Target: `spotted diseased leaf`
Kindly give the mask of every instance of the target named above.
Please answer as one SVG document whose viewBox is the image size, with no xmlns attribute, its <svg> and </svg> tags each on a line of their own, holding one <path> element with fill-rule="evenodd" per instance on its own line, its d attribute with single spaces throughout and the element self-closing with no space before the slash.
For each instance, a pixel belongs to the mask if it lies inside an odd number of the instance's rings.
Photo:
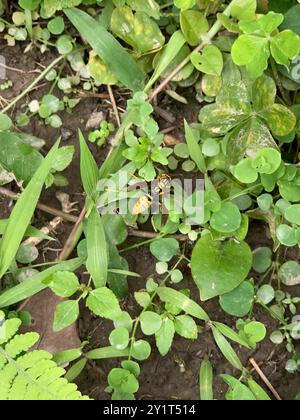
<svg viewBox="0 0 300 420">
<path fill-rule="evenodd" d="M 93 50 L 90 54 L 88 65 L 88 69 L 92 77 L 98 82 L 107 85 L 113 85 L 117 83 L 118 81 L 117 79 L 106 64 L 103 61 Z"/>
<path fill-rule="evenodd" d="M 276 82 L 269 76 L 263 75 L 254 82 L 252 90 L 252 99 L 254 110 L 258 112 L 268 108 L 274 104 L 277 92 Z"/>
<path fill-rule="evenodd" d="M 154 0 L 127 0 L 126 2 L 131 8 L 132 9 L 137 12 L 141 12 L 145 13 L 149 16 L 154 18 L 155 19 L 159 19 L 160 17 L 160 7 L 158 3 Z"/>
<path fill-rule="evenodd" d="M 290 133 L 295 127 L 297 120 L 295 114 L 286 107 L 280 104 L 274 104 L 260 114 L 266 121 L 271 130 L 275 135 L 280 136 L 284 136 Z"/>
<path fill-rule="evenodd" d="M 259 119 L 252 117 L 247 121 L 243 124 L 239 126 L 234 130 L 230 134 L 228 142 L 228 156 L 232 164 L 236 164 L 245 156 L 254 158 L 256 155 L 258 150 L 262 148 L 270 148 L 268 147 L 278 148 L 271 134 L 266 125 L 262 123 Z"/>
<path fill-rule="evenodd" d="M 164 45 L 165 40 L 157 24 L 146 14 L 141 12 L 133 13 L 130 7 L 126 6 L 116 7 L 112 15 L 111 22 L 111 29 L 117 36 L 130 45 L 139 53 L 144 53 L 159 49 Z"/>
<path fill-rule="evenodd" d="M 47 14 L 50 15 L 54 14 L 57 10 L 61 10 L 65 8 L 69 8 L 77 6 L 81 4 L 83 0 L 44 0 L 44 6 Z"/>
<path fill-rule="evenodd" d="M 249 97 L 246 86 L 242 81 L 238 83 L 230 83 L 222 90 L 216 100 L 215 104 L 205 106 L 201 109 L 199 117 L 200 120 L 203 124 L 203 128 L 208 131 L 213 135 L 219 136 L 224 135 L 241 123 L 245 121 L 250 114 L 251 110 Z"/>
</svg>

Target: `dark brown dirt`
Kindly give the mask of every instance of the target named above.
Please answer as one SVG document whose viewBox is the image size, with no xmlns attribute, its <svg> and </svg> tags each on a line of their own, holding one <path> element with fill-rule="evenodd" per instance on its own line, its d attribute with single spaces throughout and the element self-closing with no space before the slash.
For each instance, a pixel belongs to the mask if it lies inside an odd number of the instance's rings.
<svg viewBox="0 0 300 420">
<path fill-rule="evenodd" d="M 164 359 L 159 354 L 152 340 L 152 357 L 142 364 L 142 373 L 140 379 L 140 389 L 137 395 L 138 399 L 192 400 L 199 399 L 198 380 L 199 365 L 204 356 L 208 354 L 214 367 L 214 386 L 216 399 L 224 399 L 226 388 L 219 376 L 222 372 L 237 375 L 221 355 L 213 341 L 210 331 L 202 331 L 197 341 L 188 341 L 177 337 L 171 351 Z M 300 386 L 299 376 L 289 374 L 283 369 L 288 356 L 284 346 L 275 346 L 267 338 L 254 352 L 246 351 L 234 346 L 245 366 L 249 367 L 248 360 L 253 356 L 284 400 L 293 399 Z M 79 127 L 85 132 L 86 121 L 95 109 L 107 110 L 107 104 L 97 99 L 88 98 L 81 101 L 72 114 L 62 114 L 63 128 L 71 131 L 71 136 L 63 145 L 74 144 L 76 150 L 74 160 L 65 173 L 70 185 L 62 190 L 70 195 L 71 201 L 78 201 L 78 209 L 82 208 L 84 201 L 80 180 L 78 143 L 76 132 Z M 4 41 L 0 41 L 0 53 L 5 55 L 8 66 L 15 67 L 24 71 L 24 74 L 8 70 L 8 78 L 14 82 L 14 88 L 2 95 L 9 99 L 20 93 L 37 75 L 27 72 L 39 68 L 37 63 L 48 64 L 54 57 L 51 52 L 43 56 L 34 49 L 27 54 L 23 54 L 24 45 L 20 44 L 13 48 L 6 48 Z M 141 274 L 141 279 L 129 279 L 130 294 L 122 306 L 133 315 L 138 314 L 139 310 L 133 298 L 133 292 L 144 288 L 147 277 L 155 275 L 155 261 L 145 246 L 125 254 L 131 269 Z M 77 381 L 81 391 L 98 400 L 110 399 L 104 390 L 107 385 L 107 375 L 111 368 L 119 365 L 119 360 L 106 360 L 102 362 L 89 363 Z M 83 308 L 78 326 L 81 340 L 90 340 L 87 349 L 92 349 L 108 345 L 108 336 L 113 323 L 93 317 L 89 311 Z M 45 261 L 53 261 L 65 242 L 72 228 L 72 224 L 64 223 L 58 229 L 56 233 L 57 242 L 44 245 L 41 250 Z M 23 130 L 46 140 L 45 154 L 61 133 L 60 131 L 44 126 L 38 118 L 33 118 L 30 125 Z M 217 299 L 203 305 L 212 319 L 222 321 L 234 327 L 235 319 L 225 315 L 219 306 Z M 249 242 L 253 248 L 269 244 L 264 225 L 256 224 L 249 234 Z M 269 334 L 276 328 L 276 323 L 261 309 L 257 309 L 254 314 L 255 318 L 265 323 Z M 189 288 L 193 297 L 199 302 L 198 291 L 189 273 L 189 269 L 183 266 L 186 275 L 184 282 L 181 286 Z M 53 207 L 60 208 L 55 195 L 55 187 L 43 192 L 42 201 Z M 191 121 L 196 121 L 199 105 L 190 105 L 184 108 L 184 115 Z M 0 218 L 9 217 L 10 210 L 8 201 L 0 196 Z M 99 165 L 106 157 L 106 149 L 91 148 Z M 36 215 L 36 224 L 42 226 L 52 218 L 37 210 Z M 30 93 L 31 100 L 46 94 L 50 84 Z M 290 251 L 287 257 L 299 259 L 299 250 Z M 177 109 L 180 119 L 183 119 L 182 111 L 184 107 L 180 105 Z M 173 134 L 180 138 L 183 132 L 177 129 Z M 184 373 L 180 368 L 179 363 L 184 363 Z M 261 383 L 255 372 L 254 377 Z M 166 128 L 166 122 L 161 127 Z"/>
</svg>

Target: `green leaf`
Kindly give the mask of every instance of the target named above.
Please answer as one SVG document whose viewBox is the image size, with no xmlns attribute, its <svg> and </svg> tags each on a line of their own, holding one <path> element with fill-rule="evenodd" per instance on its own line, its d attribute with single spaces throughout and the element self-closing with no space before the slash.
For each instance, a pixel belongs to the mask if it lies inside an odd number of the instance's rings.
<svg viewBox="0 0 300 420">
<path fill-rule="evenodd" d="M 254 321 L 248 323 L 244 326 L 243 330 L 249 340 L 253 341 L 256 343 L 263 341 L 266 336 L 266 328 L 263 323 L 258 322 Z"/>
<path fill-rule="evenodd" d="M 191 56 L 191 60 L 196 69 L 203 73 L 216 76 L 220 76 L 222 74 L 223 66 L 223 57 L 221 52 L 215 45 L 209 45 L 204 48 L 202 53 L 193 52 Z"/>
<path fill-rule="evenodd" d="M 193 319 L 193 318 L 187 315 L 179 315 L 181 316 L 177 316 L 174 320 L 174 325 L 176 333 L 185 338 L 194 340 L 198 338 L 198 330 L 197 325 Z"/>
<path fill-rule="evenodd" d="M 196 318 L 208 322 L 209 318 L 206 312 L 195 302 L 183 294 L 173 289 L 165 287 L 160 287 L 156 290 L 158 295 L 163 302 L 169 303 L 179 308 L 183 311 L 192 316 Z"/>
<path fill-rule="evenodd" d="M 170 238 L 166 239 L 162 238 L 164 239 L 159 239 L 151 243 L 150 248 L 151 253 L 156 257 L 159 261 L 166 262 L 170 261 L 178 252 L 179 248 L 179 244 L 177 240 Z"/>
<path fill-rule="evenodd" d="M 223 355 L 234 368 L 242 371 L 243 370 L 243 366 L 239 358 L 228 341 L 226 339 L 218 330 L 217 328 L 213 327 L 212 326 L 212 330 L 215 341 L 220 350 Z"/>
<path fill-rule="evenodd" d="M 81 150 L 80 159 L 80 164 L 81 178 L 83 185 L 85 191 L 87 195 L 92 197 L 96 190 L 97 184 L 99 179 L 98 168 L 93 156 L 88 147 L 81 131 L 79 129 L 80 152 Z"/>
<path fill-rule="evenodd" d="M 110 343 L 115 349 L 120 350 L 124 350 L 128 347 L 129 341 L 129 330 L 123 327 L 120 327 L 115 329 L 110 333 L 109 340 Z"/>
<path fill-rule="evenodd" d="M 34 148 L 30 145 L 26 143 L 16 134 L 7 132 L 0 133 L 0 164 L 8 171 L 14 173 L 18 181 L 24 181 L 27 185 L 43 161 L 42 155 Z"/>
<path fill-rule="evenodd" d="M 154 0 L 127 0 L 126 3 L 134 10 L 138 12 L 142 12 L 155 19 L 159 19 L 160 17 L 160 7 L 158 3 Z"/>
<path fill-rule="evenodd" d="M 243 157 L 248 156 L 252 157 L 257 155 L 259 150 L 265 148 L 272 148 L 277 149 L 277 146 L 270 132 L 267 127 L 262 121 L 255 117 L 251 117 L 250 119 L 243 124 L 239 126 L 230 133 L 228 140 L 228 144 L 227 148 L 228 152 L 228 156 L 232 164 L 237 164 Z"/>
<path fill-rule="evenodd" d="M 213 325 L 217 328 L 220 333 L 230 340 L 236 343 L 249 349 L 250 347 L 248 343 L 238 334 L 231 328 L 229 327 L 225 324 L 218 322 L 213 322 Z"/>
<path fill-rule="evenodd" d="M 252 253 L 250 248 L 245 242 L 237 243 L 231 240 L 224 242 L 215 241 L 208 235 L 204 235 L 197 243 L 193 251 L 191 263 L 193 277 L 200 290 L 201 300 L 204 301 L 231 291 L 241 284 L 248 274 L 252 265 Z M 231 263 L 235 260 L 235 264 Z"/>
<path fill-rule="evenodd" d="M 152 335 L 158 332 L 162 325 L 162 320 L 160 316 L 157 313 L 149 311 L 148 311 L 141 313 L 140 320 L 142 332 L 146 335 Z"/>
<path fill-rule="evenodd" d="M 41 0 L 19 0 L 19 2 L 18 2 L 20 6 L 21 7 L 26 10 L 33 11 L 38 7 L 41 2 Z"/>
<path fill-rule="evenodd" d="M 249 390 L 247 386 L 240 382 L 240 381 L 229 375 L 224 375 L 224 374 L 219 376 L 228 384 L 230 388 L 226 395 L 226 399 L 232 401 L 239 401 L 256 400 L 256 399 L 253 393 Z"/>
<path fill-rule="evenodd" d="M 121 6 L 114 9 L 111 19 L 111 29 L 117 36 L 130 45 L 138 52 L 141 54 L 153 51 L 159 49 L 164 45 L 165 39 L 156 23 L 144 13 L 138 12 L 134 14 L 129 6 Z"/>
<path fill-rule="evenodd" d="M 195 5 L 196 1 L 197 0 L 174 0 L 174 5 L 178 8 L 182 10 L 186 10 L 191 8 Z"/>
<path fill-rule="evenodd" d="M 74 271 L 79 268 L 82 264 L 84 260 L 81 258 L 77 258 L 69 261 L 59 263 L 35 275 L 29 279 L 22 283 L 7 290 L 0 295 L 0 308 L 4 308 L 13 305 L 34 295 L 38 293 L 48 287 L 46 282 L 52 275 L 58 271 Z"/>
<path fill-rule="evenodd" d="M 256 400 L 261 401 L 270 401 L 271 399 L 261 386 L 256 383 L 253 379 L 249 379 L 247 382 L 247 384 L 252 393 L 255 395 Z"/>
<path fill-rule="evenodd" d="M 288 247 L 292 247 L 296 245 L 297 245 L 298 241 L 296 237 L 296 231 L 291 227 L 287 225 L 283 224 L 282 224 L 277 227 L 276 232 L 276 236 L 280 243 Z"/>
<path fill-rule="evenodd" d="M 12 121 L 8 115 L 1 113 L 0 114 L 0 132 L 3 131 L 7 131 L 11 128 L 13 124 Z"/>
<path fill-rule="evenodd" d="M 274 105 L 277 92 L 276 82 L 269 76 L 264 75 L 255 80 L 252 89 L 252 98 L 254 110 L 258 112 L 268 108 Z"/>
<path fill-rule="evenodd" d="M 298 204 L 294 205 L 292 205 L 288 207 L 285 211 L 284 216 L 287 221 L 293 224 L 295 224 L 300 225 L 300 205 Z"/>
<path fill-rule="evenodd" d="M 76 9 L 71 9 L 69 10 L 65 10 L 65 13 L 69 19 L 81 34 L 89 43 L 93 49 L 103 60 L 109 67 L 110 69 L 125 86 L 134 91 L 139 91 L 143 88 L 144 74 L 134 60 L 106 29 L 100 25 L 91 17 L 83 11 Z"/>
<path fill-rule="evenodd" d="M 175 32 L 174 32 L 169 41 L 162 51 L 156 63 L 154 72 L 151 78 L 147 84 L 145 88 L 145 92 L 148 92 L 153 85 L 165 71 L 175 58 L 183 46 L 185 45 L 186 41 L 180 30 Z"/>
<path fill-rule="evenodd" d="M 300 50 L 300 38 L 297 34 L 290 30 L 286 30 L 281 32 L 273 37 L 270 42 L 270 47 L 272 55 L 277 63 L 283 65 L 288 66 L 291 60 L 299 54 Z"/>
<path fill-rule="evenodd" d="M 266 38 L 260 37 L 253 35 L 244 34 L 237 39 L 233 45 L 231 54 L 233 59 L 234 63 L 240 66 L 246 66 L 247 70 L 252 77 L 257 77 L 261 76 L 268 66 L 268 60 L 270 56 L 269 43 Z"/>
<path fill-rule="evenodd" d="M 275 292 L 272 286 L 270 285 L 264 285 L 260 287 L 257 292 L 257 298 L 258 300 L 266 305 L 267 305 L 272 302 L 275 297 Z"/>
<path fill-rule="evenodd" d="M 57 271 L 52 277 L 52 281 L 49 285 L 49 286 L 54 293 L 58 296 L 65 297 L 65 298 L 70 297 L 76 293 L 79 290 L 80 286 L 77 276 L 74 273 L 65 271 Z"/>
<path fill-rule="evenodd" d="M 198 168 L 202 173 L 206 173 L 206 165 L 204 157 L 201 151 L 201 149 L 195 137 L 194 133 L 192 129 L 189 125 L 185 119 L 184 123 L 185 129 L 185 135 L 186 141 L 191 159 L 196 163 Z"/>
<path fill-rule="evenodd" d="M 288 261 L 281 266 L 278 275 L 280 280 L 284 285 L 289 286 L 294 286 L 300 284 L 300 264 L 296 261 Z"/>
<path fill-rule="evenodd" d="M 77 6 L 83 1 L 81 0 L 44 0 L 44 6 L 47 14 L 50 15 L 54 14 L 57 10 L 61 10 L 65 8 Z"/>
<path fill-rule="evenodd" d="M 90 54 L 88 65 L 88 69 L 92 77 L 99 83 L 109 85 L 113 85 L 118 83 L 118 81 L 114 74 L 111 72 L 109 68 L 103 61 L 95 52 L 91 51 Z"/>
<path fill-rule="evenodd" d="M 108 269 L 108 254 L 106 238 L 105 232 L 102 219 L 97 209 L 93 208 L 88 218 L 87 225 L 86 237 L 87 241 L 87 247 L 88 257 L 86 262 L 86 266 L 88 270 L 92 277 L 94 283 L 97 288 L 105 286 L 107 281 Z"/>
<path fill-rule="evenodd" d="M 296 118 L 295 114 L 286 107 L 280 104 L 275 104 L 270 107 L 264 111 L 259 114 L 265 119 L 272 132 L 277 136 L 284 136 L 288 134 L 295 128 L 296 122 Z"/>
<path fill-rule="evenodd" d="M 148 359 L 151 353 L 151 347 L 149 343 L 144 340 L 138 340 L 137 342 L 136 340 L 132 346 L 132 348 L 131 355 L 136 359 L 140 361 L 142 361 Z"/>
<path fill-rule="evenodd" d="M 236 18 L 240 20 L 247 20 L 254 19 L 257 6 L 257 0 L 233 0 L 231 4 L 231 15 Z"/>
<path fill-rule="evenodd" d="M 55 311 L 53 329 L 54 333 L 62 330 L 73 324 L 77 319 L 79 315 L 79 305 L 77 300 L 68 300 L 58 304 Z"/>
<path fill-rule="evenodd" d="M 7 226 L 3 235 L 0 247 L 0 279 L 2 277 L 10 266 L 16 254 L 33 215 L 45 181 L 53 165 L 58 147 L 58 141 L 53 147 L 36 172 L 34 176 L 18 200 L 10 216 Z M 16 230 L 16 225 L 19 228 Z"/>
<path fill-rule="evenodd" d="M 254 296 L 255 294 L 253 285 L 249 282 L 242 282 L 237 288 L 230 292 L 221 296 L 220 297 L 220 304 L 223 310 L 230 315 L 238 317 L 243 317 L 247 315 L 250 311 L 253 305 L 254 301 Z"/>
<path fill-rule="evenodd" d="M 87 364 L 88 360 L 84 358 L 74 363 L 71 367 L 67 372 L 64 377 L 66 379 L 70 382 L 74 381 L 83 371 L 85 368 Z"/>
<path fill-rule="evenodd" d="M 168 318 L 164 318 L 162 321 L 162 325 L 160 329 L 156 332 L 155 336 L 156 340 L 156 345 L 161 355 L 164 356 L 168 353 L 172 345 L 175 332 L 175 329 L 173 321 Z"/>
<path fill-rule="evenodd" d="M 135 298 L 138 303 L 141 307 L 146 308 L 150 305 L 151 301 L 151 297 L 150 297 L 149 293 L 145 292 L 135 292 L 134 295 Z"/>
<path fill-rule="evenodd" d="M 203 401 L 211 401 L 214 399 L 213 396 L 213 369 L 211 364 L 207 356 L 206 356 L 204 360 L 202 362 L 200 368 L 199 377 L 200 395 L 200 399 Z"/>
<path fill-rule="evenodd" d="M 281 26 L 281 29 L 287 29 L 291 30 L 297 34 L 300 35 L 299 19 L 300 19 L 300 5 L 297 5 L 293 7 L 285 14 L 284 19 L 284 21 Z"/>
<path fill-rule="evenodd" d="M 231 233 L 236 231 L 241 225 L 242 217 L 241 219 L 241 214 L 238 207 L 234 204 L 230 202 L 223 202 L 220 210 L 212 215 L 210 222 L 212 228 L 219 232 L 226 233 Z"/>
<path fill-rule="evenodd" d="M 90 360 L 100 360 L 107 359 L 124 357 L 128 357 L 129 353 L 129 349 L 122 350 L 118 350 L 112 347 L 105 347 L 93 350 L 92 350 L 85 354 L 85 357 Z"/>
<path fill-rule="evenodd" d="M 105 287 L 101 287 L 94 290 L 90 293 L 87 299 L 86 303 L 88 308 L 98 316 L 108 319 L 113 320 L 117 320 L 122 314 L 121 307 L 120 309 L 119 303 L 116 297 L 112 291 Z"/>
<path fill-rule="evenodd" d="M 62 17 L 58 16 L 49 21 L 47 27 L 50 33 L 54 35 L 58 35 L 62 34 L 65 28 L 64 21 Z"/>
<path fill-rule="evenodd" d="M 196 46 L 200 43 L 202 35 L 208 32 L 209 28 L 208 22 L 204 15 L 200 11 L 192 10 L 185 10 L 180 13 L 180 23 L 181 29 L 188 43 L 192 46 Z"/>
<path fill-rule="evenodd" d="M 270 267 L 272 263 L 272 250 L 268 247 L 259 247 L 253 251 L 253 267 L 255 271 L 261 274 L 265 273 Z"/>
</svg>

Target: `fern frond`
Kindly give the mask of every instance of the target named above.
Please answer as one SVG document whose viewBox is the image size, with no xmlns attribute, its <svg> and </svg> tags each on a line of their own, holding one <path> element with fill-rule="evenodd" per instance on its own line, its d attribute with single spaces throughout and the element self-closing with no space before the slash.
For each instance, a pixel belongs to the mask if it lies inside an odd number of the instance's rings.
<svg viewBox="0 0 300 420">
<path fill-rule="evenodd" d="M 63 376 L 67 373 L 53 361 L 50 353 L 42 350 L 28 351 L 39 341 L 39 335 L 33 332 L 25 334 L 17 334 L 21 323 L 20 319 L 13 319 L 5 320 L 3 312 L 0 312 L 0 400 L 88 400 L 89 398 L 82 395 L 78 390 L 76 385 L 68 382 Z"/>
</svg>

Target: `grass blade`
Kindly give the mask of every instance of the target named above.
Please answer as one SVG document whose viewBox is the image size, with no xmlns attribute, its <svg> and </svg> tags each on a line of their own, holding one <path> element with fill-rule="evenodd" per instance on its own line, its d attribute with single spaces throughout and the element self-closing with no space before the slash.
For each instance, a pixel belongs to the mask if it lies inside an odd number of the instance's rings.
<svg viewBox="0 0 300 420">
<path fill-rule="evenodd" d="M 76 258 L 71 260 L 57 264 L 35 275 L 31 278 L 20 284 L 4 292 L 0 296 L 0 308 L 4 308 L 22 301 L 34 295 L 47 288 L 46 280 L 50 278 L 52 275 L 58 271 L 69 271 L 73 272 L 77 269 L 83 264 L 84 260 L 83 258 Z"/>
<path fill-rule="evenodd" d="M 87 227 L 86 237 L 87 241 L 87 248 L 88 256 L 86 264 L 87 269 L 91 275 L 96 288 L 102 287 L 106 285 L 108 272 L 108 252 L 105 232 L 102 219 L 96 208 L 93 208 L 88 218 Z"/>
<path fill-rule="evenodd" d="M 123 357 L 127 357 L 129 354 L 129 349 L 122 350 L 118 350 L 113 347 L 104 347 L 102 348 L 96 349 L 89 352 L 85 355 L 86 358 L 90 360 L 97 360 L 115 358 Z"/>
<path fill-rule="evenodd" d="M 207 171 L 205 160 L 199 145 L 195 137 L 194 133 L 192 129 L 189 125 L 185 119 L 184 123 L 185 129 L 185 133 L 186 141 L 191 159 L 195 162 L 198 168 L 202 173 L 206 173 Z"/>
<path fill-rule="evenodd" d="M 100 23 L 83 11 L 75 8 L 63 10 L 68 18 L 80 33 L 87 41 L 95 51 L 108 66 L 118 79 L 121 82 L 128 88 L 134 91 L 139 91 L 143 89 L 144 81 L 144 74 L 136 62 L 131 56 L 121 45 Z"/>
<path fill-rule="evenodd" d="M 164 49 L 159 59 L 154 72 L 151 78 L 145 87 L 145 91 L 148 92 L 154 84 L 164 72 L 170 64 L 176 57 L 179 52 L 186 42 L 186 40 L 181 31 L 176 31 L 171 37 L 168 43 Z"/>
<path fill-rule="evenodd" d="M 220 350 L 223 355 L 232 366 L 237 369 L 243 371 L 243 366 L 239 358 L 234 350 L 230 344 L 227 340 L 219 331 L 219 330 L 212 326 L 212 330 L 215 341 Z"/>
<path fill-rule="evenodd" d="M 163 302 L 171 303 L 173 305 L 180 308 L 188 314 L 194 317 L 207 322 L 209 318 L 206 312 L 194 301 L 183 294 L 171 288 L 165 287 L 160 287 L 156 290 L 158 295 Z"/>
<path fill-rule="evenodd" d="M 59 142 L 57 142 L 50 151 L 21 195 L 16 204 L 10 216 L 9 221 L 2 238 L 0 249 L 0 279 L 1 279 L 10 266 L 15 257 L 22 240 L 29 225 L 39 199 L 45 181 L 53 165 L 58 148 Z"/>
<path fill-rule="evenodd" d="M 213 399 L 213 371 L 212 366 L 207 356 L 206 356 L 204 360 L 202 362 L 200 368 L 199 378 L 200 392 L 200 399 L 203 401 L 212 401 Z"/>
<path fill-rule="evenodd" d="M 94 158 L 87 145 L 83 135 L 79 129 L 80 154 L 80 165 L 81 177 L 84 189 L 86 194 L 91 197 L 95 194 L 97 185 L 99 178 L 98 166 Z"/>
</svg>

